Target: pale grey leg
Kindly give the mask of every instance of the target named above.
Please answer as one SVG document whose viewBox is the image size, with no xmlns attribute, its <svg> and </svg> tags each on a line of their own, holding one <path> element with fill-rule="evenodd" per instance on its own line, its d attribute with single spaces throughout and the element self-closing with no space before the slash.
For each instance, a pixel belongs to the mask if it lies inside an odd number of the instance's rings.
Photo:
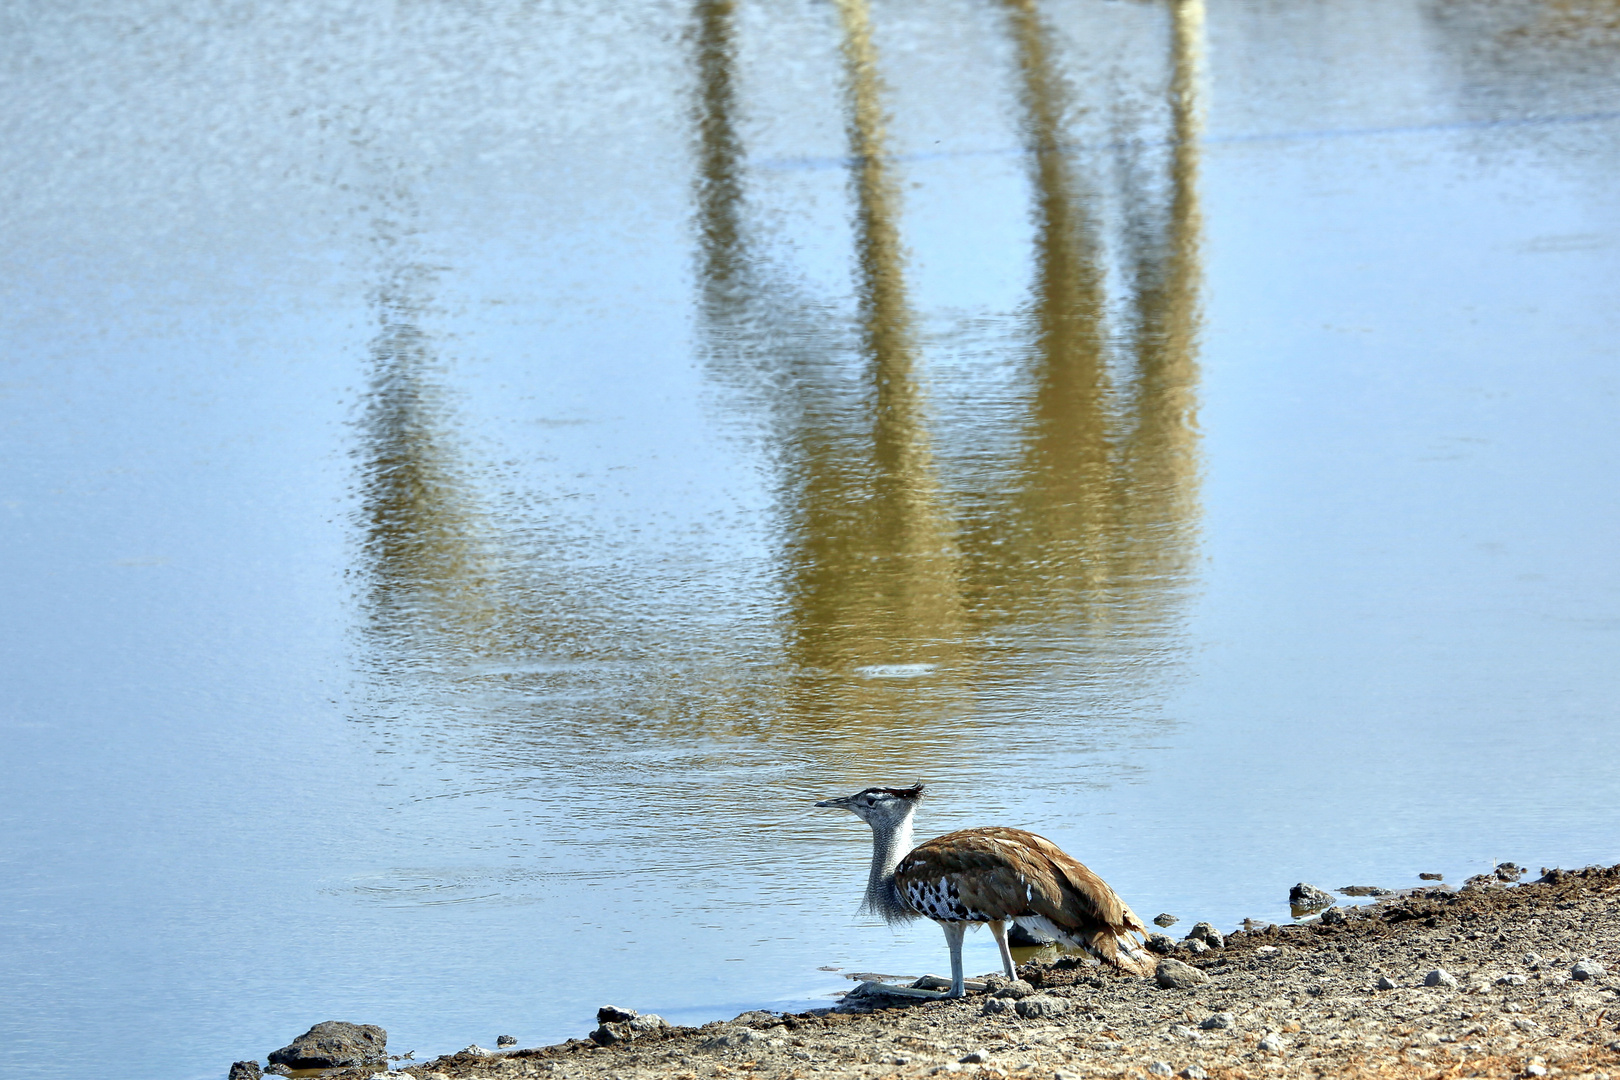
<svg viewBox="0 0 1620 1080">
<path fill-rule="evenodd" d="M 952 985 L 947 997 L 960 998 L 965 996 L 962 948 L 966 925 L 962 922 L 940 922 L 950 951 Z"/>
<path fill-rule="evenodd" d="M 1017 979 L 1017 972 L 1015 963 L 1011 955 L 1006 933 L 1005 923 L 1000 920 L 992 920 L 988 924 L 998 946 L 1007 977 L 1011 980 Z"/>
</svg>

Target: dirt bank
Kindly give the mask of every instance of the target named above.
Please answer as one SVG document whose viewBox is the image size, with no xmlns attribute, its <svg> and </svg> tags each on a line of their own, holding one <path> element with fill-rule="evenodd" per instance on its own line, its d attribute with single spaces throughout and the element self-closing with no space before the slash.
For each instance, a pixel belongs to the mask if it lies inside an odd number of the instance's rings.
<svg viewBox="0 0 1620 1080">
<path fill-rule="evenodd" d="M 897 1001 L 856 996 L 826 1015 L 749 1013 L 729 1022 L 651 1032 L 611 1047 L 584 1040 L 484 1057 L 461 1054 L 406 1068 L 418 1080 L 537 1077 L 699 1080 L 716 1077 L 798 1080 L 969 1074 L 988 1080 L 1004 1077 L 1072 1078 L 1173 1075 L 1236 1078 L 1270 1076 L 1493 1077 L 1557 1075 L 1620 1079 L 1620 867 L 1548 874 L 1539 882 L 1516 886 L 1478 881 L 1457 892 L 1439 888 L 1388 898 L 1362 909 L 1338 909 L 1310 924 L 1237 931 L 1204 953 L 1180 942 L 1173 955 L 1205 979 L 1185 990 L 1087 967 L 1067 959 L 1027 964 L 1020 972 L 1029 987 L 997 985 L 959 1001 Z"/>
</svg>

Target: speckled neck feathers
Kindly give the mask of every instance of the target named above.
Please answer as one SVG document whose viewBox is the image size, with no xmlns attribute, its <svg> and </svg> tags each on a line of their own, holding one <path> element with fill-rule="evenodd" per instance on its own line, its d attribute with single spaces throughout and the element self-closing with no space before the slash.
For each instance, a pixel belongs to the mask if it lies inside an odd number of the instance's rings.
<svg viewBox="0 0 1620 1080">
<path fill-rule="evenodd" d="M 872 821 L 874 847 L 868 884 L 861 910 L 880 916 L 890 923 L 904 922 L 920 916 L 907 904 L 896 885 L 895 867 L 912 848 L 913 829 L 911 812 L 907 812 L 897 821 Z"/>
</svg>

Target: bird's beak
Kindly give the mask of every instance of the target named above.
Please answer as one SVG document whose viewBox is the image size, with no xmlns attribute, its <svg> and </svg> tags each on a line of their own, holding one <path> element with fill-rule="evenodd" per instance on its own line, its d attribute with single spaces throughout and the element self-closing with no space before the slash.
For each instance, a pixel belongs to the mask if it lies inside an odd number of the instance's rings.
<svg viewBox="0 0 1620 1080">
<path fill-rule="evenodd" d="M 840 797 L 836 798 L 819 801 L 814 804 L 816 807 L 829 808 L 847 808 L 850 804 L 850 797 Z"/>
</svg>

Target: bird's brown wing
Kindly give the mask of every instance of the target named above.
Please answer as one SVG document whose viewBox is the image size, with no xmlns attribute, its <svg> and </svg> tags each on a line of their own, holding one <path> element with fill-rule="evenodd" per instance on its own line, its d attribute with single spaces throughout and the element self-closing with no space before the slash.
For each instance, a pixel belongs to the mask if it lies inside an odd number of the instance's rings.
<svg viewBox="0 0 1620 1080">
<path fill-rule="evenodd" d="M 1137 964 L 1121 955 L 1118 938 L 1133 932 L 1146 934 L 1142 922 L 1101 878 L 1045 838 L 1023 830 L 992 827 L 963 830 L 930 840 L 910 852 L 896 870 L 901 881 L 947 878 L 957 886 L 963 907 L 994 919 L 1010 919 L 1025 915 L 1040 915 L 1086 944 L 1095 954 L 1110 962 L 1134 970 Z"/>
</svg>

